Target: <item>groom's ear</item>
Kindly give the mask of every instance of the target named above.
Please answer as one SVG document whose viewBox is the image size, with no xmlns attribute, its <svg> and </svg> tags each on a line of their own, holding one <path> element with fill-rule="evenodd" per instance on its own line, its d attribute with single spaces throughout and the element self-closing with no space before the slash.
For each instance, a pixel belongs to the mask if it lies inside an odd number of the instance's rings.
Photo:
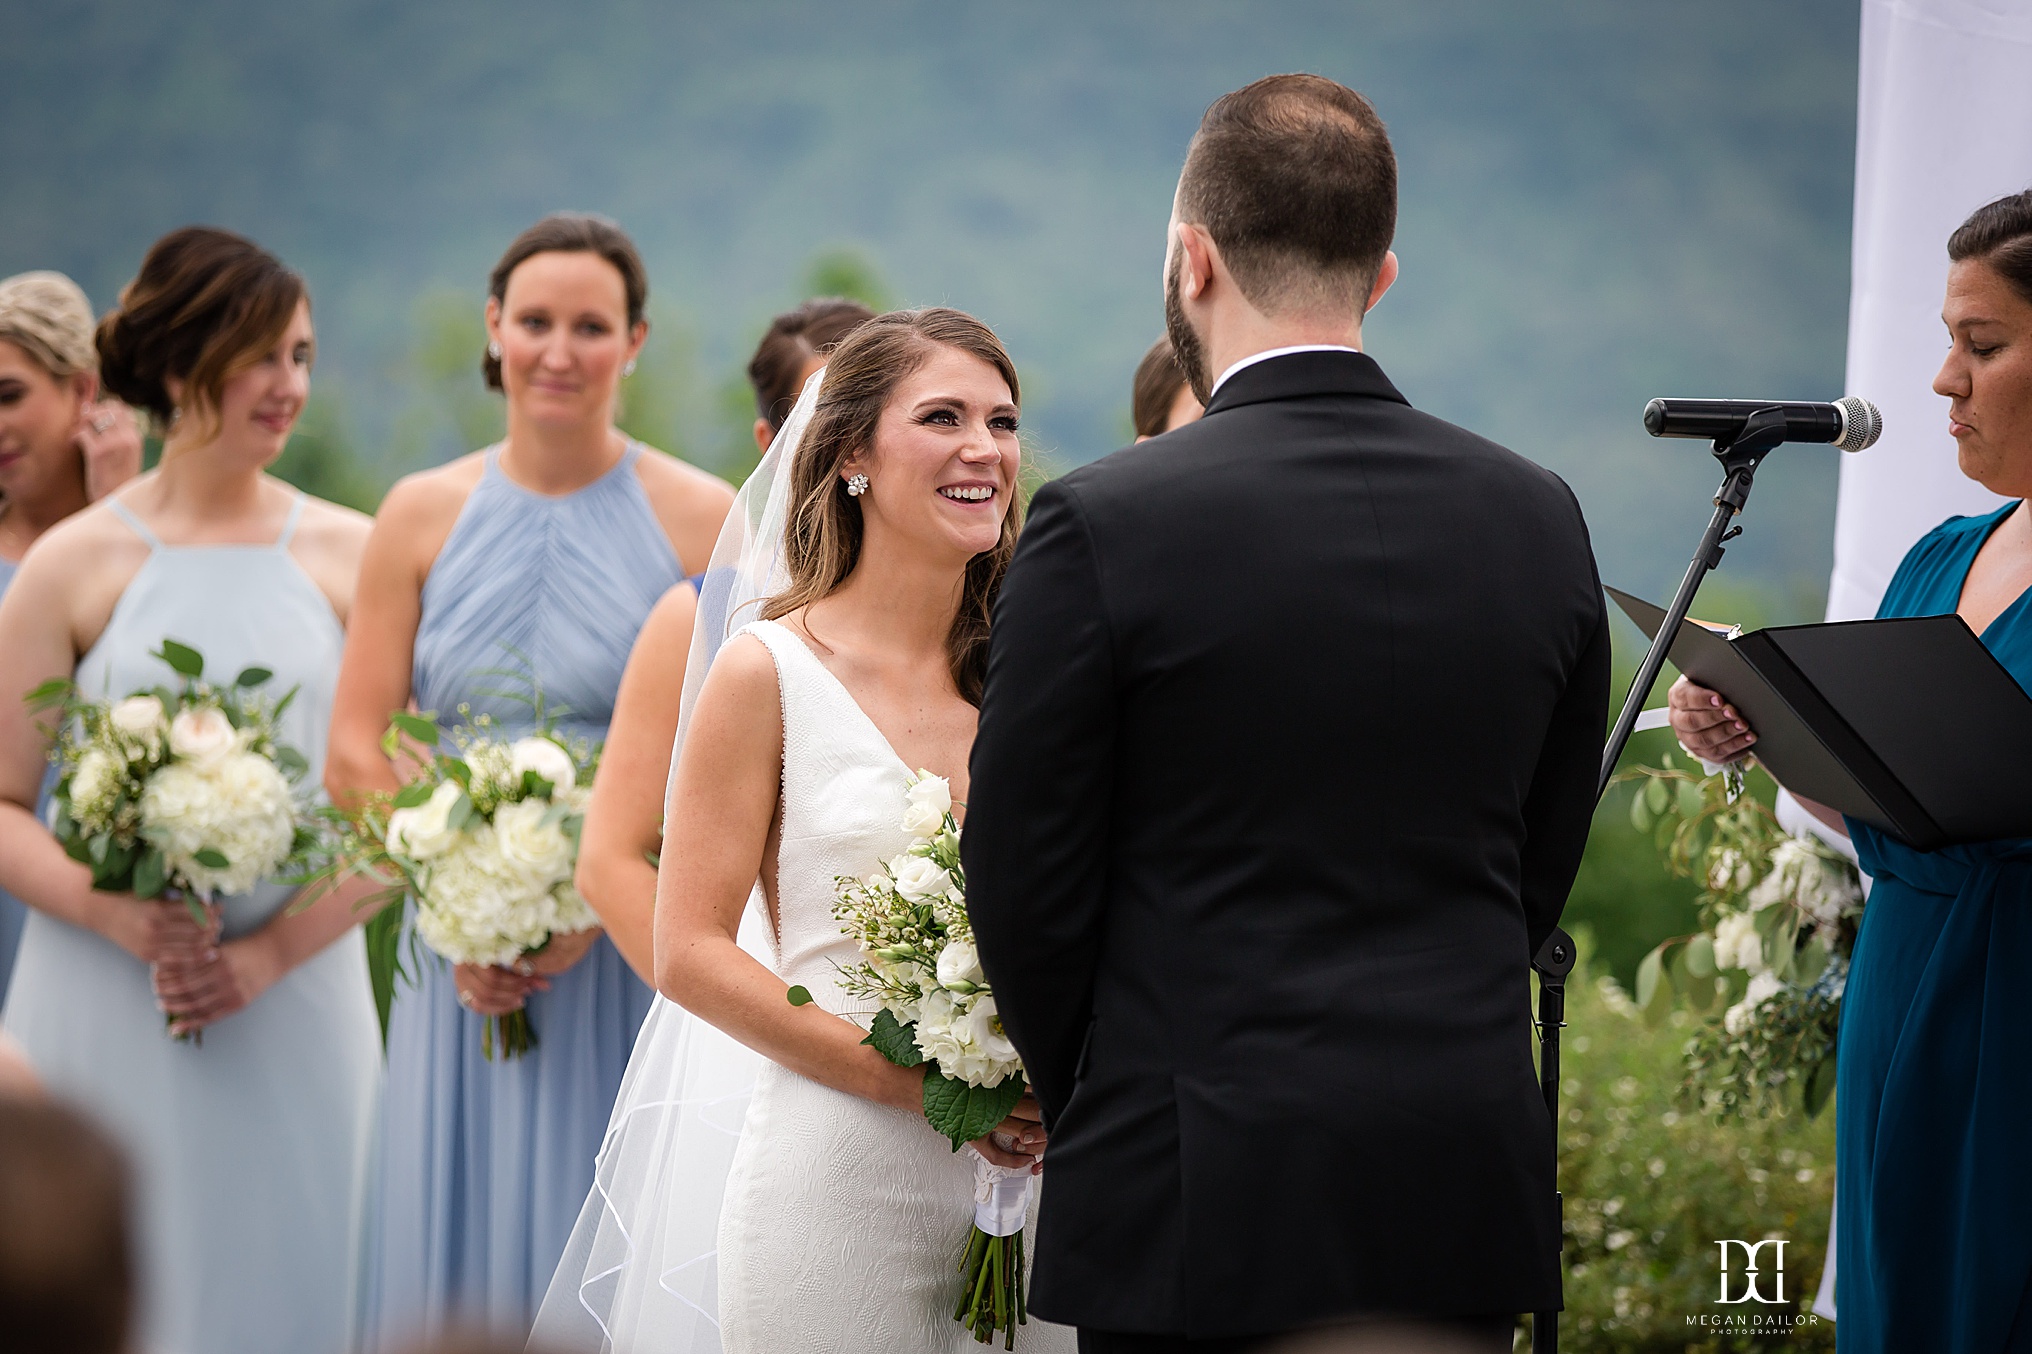
<svg viewBox="0 0 2032 1354">
<path fill-rule="evenodd" d="M 1205 227 L 1191 223 L 1179 222 L 1173 227 L 1176 233 L 1174 244 L 1179 260 L 1179 290 L 1182 300 L 1198 301 L 1214 278 L 1218 249 Z"/>
<path fill-rule="evenodd" d="M 1386 250 L 1371 287 L 1363 311 L 1364 315 L 1377 304 L 1398 278 L 1400 269 L 1399 261 L 1393 250 Z"/>
</svg>

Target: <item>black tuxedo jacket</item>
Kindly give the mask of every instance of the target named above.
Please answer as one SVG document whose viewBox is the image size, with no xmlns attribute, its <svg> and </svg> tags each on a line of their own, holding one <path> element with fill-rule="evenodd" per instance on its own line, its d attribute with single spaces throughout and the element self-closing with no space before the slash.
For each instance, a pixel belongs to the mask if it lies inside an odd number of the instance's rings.
<svg viewBox="0 0 2032 1354">
<path fill-rule="evenodd" d="M 1589 831 L 1609 688 L 1608 626 L 1582 512 L 1562 480 L 1507 450 L 1411 408 L 1367 355 L 1289 354 L 1242 369 L 1221 386 L 1200 421 L 1070 473 L 1040 489 L 997 604 L 963 845 L 974 927 L 1001 1018 L 1024 1058 L 1051 1129 L 1031 1304 L 1045 1318 L 1105 1330 L 1219 1336 L 1286 1330 L 1354 1313 L 1498 1314 L 1556 1306 L 1560 1292 L 1551 1128 L 1532 1070 L 1528 964 L 1560 915 Z"/>
</svg>

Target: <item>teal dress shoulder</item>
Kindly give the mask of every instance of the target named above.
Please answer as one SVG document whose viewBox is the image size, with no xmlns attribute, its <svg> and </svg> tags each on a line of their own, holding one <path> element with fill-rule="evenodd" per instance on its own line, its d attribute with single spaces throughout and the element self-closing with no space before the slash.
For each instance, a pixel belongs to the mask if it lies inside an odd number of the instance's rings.
<svg viewBox="0 0 2032 1354">
<path fill-rule="evenodd" d="M 526 1332 L 593 1182 L 594 1161 L 638 1030 L 654 997 L 604 936 L 527 1004 L 538 1045 L 520 1060 L 483 1060 L 480 1019 L 458 1005 L 451 967 L 426 953 L 412 985 L 399 982 L 390 1017 L 376 1234 L 364 1297 L 367 1346 L 386 1349 L 456 1326 L 480 1327 L 518 1339 Z M 610 472 L 575 493 L 552 497 L 521 488 L 501 470 L 495 448 L 424 583 L 411 687 L 417 705 L 453 727 L 461 704 L 491 716 L 510 734 L 529 727 L 531 710 L 514 696 L 507 668 L 540 682 L 547 704 L 565 709 L 561 731 L 593 740 L 604 738 L 622 674 L 639 629 L 659 598 L 686 577 L 635 468 L 645 448 L 633 443 Z"/>
<path fill-rule="evenodd" d="M 1844 1354 L 1946 1350 L 1969 1354 L 2032 1350 L 2032 992 L 2032 839 L 2001 840 L 1921 852 L 1853 819 L 1848 822 L 1862 865 L 1875 880 L 1861 925 L 1842 1005 L 1837 1083 L 1838 1343 Z M 1883 618 L 1953 613 L 1977 552 L 2018 503 L 1986 516 L 1951 519 L 1919 541 L 1902 561 L 1878 612 Z M 2027 692 L 2032 694 L 2032 591 L 2027 591 L 1985 629 L 1981 641 Z"/>
</svg>

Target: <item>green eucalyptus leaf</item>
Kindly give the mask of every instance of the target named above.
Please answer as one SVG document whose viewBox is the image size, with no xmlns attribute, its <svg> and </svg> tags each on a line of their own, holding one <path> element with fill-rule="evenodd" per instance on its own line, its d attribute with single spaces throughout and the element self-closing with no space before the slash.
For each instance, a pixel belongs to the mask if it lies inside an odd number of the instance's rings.
<svg viewBox="0 0 2032 1354">
<path fill-rule="evenodd" d="M 1712 978 L 1716 973 L 1714 949 L 1712 937 L 1704 932 L 1695 936 L 1685 947 L 1685 969 L 1688 974 L 1696 978 Z"/>
<path fill-rule="evenodd" d="M 462 792 L 452 805 L 447 818 L 447 825 L 453 832 L 464 831 L 476 814 L 475 806 L 469 795 Z"/>
<path fill-rule="evenodd" d="M 293 687 L 281 697 L 270 712 L 270 721 L 279 722 L 298 694 L 300 687 Z"/>
<path fill-rule="evenodd" d="M 273 678 L 274 674 L 270 669 L 257 666 L 251 666 L 244 669 L 236 676 L 233 685 L 239 688 L 251 688 L 260 686 Z"/>
<path fill-rule="evenodd" d="M 1809 943 L 1800 949 L 1794 961 L 1791 980 L 1801 986 L 1809 986 L 1818 980 L 1827 967 L 1830 955 L 1829 946 L 1823 937 L 1816 935 Z"/>
<path fill-rule="evenodd" d="M 194 853 L 193 860 L 209 869 L 218 870 L 229 868 L 231 862 L 223 853 L 213 848 L 204 848 Z"/>
<path fill-rule="evenodd" d="M 1655 820 L 1646 803 L 1646 797 L 1641 789 L 1632 795 L 1629 816 L 1633 828 L 1640 833 L 1649 832 Z"/>
<path fill-rule="evenodd" d="M 390 716 L 391 727 L 398 730 L 403 734 L 427 746 L 436 746 L 441 736 L 439 728 L 433 720 L 408 711 L 395 711 Z"/>
<path fill-rule="evenodd" d="M 885 1008 L 877 1012 L 869 1035 L 861 1042 L 874 1048 L 892 1063 L 906 1068 L 922 1065 L 924 1057 L 916 1042 L 914 1027 L 899 1022 L 889 1010 Z"/>
<path fill-rule="evenodd" d="M 167 869 L 163 856 L 159 850 L 151 846 L 143 850 L 135 860 L 133 875 L 133 891 L 139 898 L 152 899 L 160 896 L 167 884 Z"/>
<path fill-rule="evenodd" d="M 1663 778 L 1651 777 L 1646 782 L 1643 793 L 1650 812 L 1655 815 L 1664 814 L 1671 802 L 1671 795 Z"/>
<path fill-rule="evenodd" d="M 308 773 L 309 767 L 308 759 L 300 752 L 294 748 L 286 746 L 278 746 L 274 752 L 274 759 L 277 766 L 292 780 L 299 778 Z"/>
<path fill-rule="evenodd" d="M 182 676 L 194 680 L 202 677 L 204 662 L 201 653 L 196 649 L 165 637 L 160 651 L 155 655 Z"/>
<path fill-rule="evenodd" d="M 1636 978 L 1635 1002 L 1641 1008 L 1649 1008 L 1658 994 L 1663 976 L 1663 953 L 1665 945 L 1661 944 L 1646 955 L 1639 965 Z"/>
<path fill-rule="evenodd" d="M 1682 817 L 1693 818 L 1699 815 L 1705 806 L 1705 798 L 1700 785 L 1692 781 L 1683 780 L 1678 783 L 1678 811 Z"/>
<path fill-rule="evenodd" d="M 462 758 L 446 757 L 441 760 L 441 768 L 448 777 L 469 790 L 472 782 L 472 772 L 470 764 Z"/>
<path fill-rule="evenodd" d="M 787 1001 L 794 1007 L 800 1007 L 812 1004 L 814 999 L 808 988 L 802 985 L 792 985 L 787 992 Z"/>
<path fill-rule="evenodd" d="M 427 802 L 434 792 L 435 786 L 431 782 L 419 780 L 404 786 L 394 797 L 392 803 L 394 808 L 410 808 L 417 807 Z"/>
<path fill-rule="evenodd" d="M 1021 1098 L 1025 1089 L 1024 1078 L 1013 1074 L 996 1087 L 975 1087 L 933 1069 L 925 1077 L 923 1101 L 926 1118 L 935 1130 L 947 1137 L 955 1152 L 968 1142 L 986 1135 L 1005 1119 Z"/>
<path fill-rule="evenodd" d="M 37 710 L 61 704 L 69 698 L 75 689 L 73 681 L 67 678 L 52 678 L 38 685 L 25 695 L 24 700 L 29 707 Z"/>
<path fill-rule="evenodd" d="M 1836 1057 L 1831 1054 L 1817 1063 L 1806 1073 L 1802 1087 L 1804 1107 L 1809 1118 L 1817 1117 L 1832 1096 L 1836 1081 Z"/>
</svg>

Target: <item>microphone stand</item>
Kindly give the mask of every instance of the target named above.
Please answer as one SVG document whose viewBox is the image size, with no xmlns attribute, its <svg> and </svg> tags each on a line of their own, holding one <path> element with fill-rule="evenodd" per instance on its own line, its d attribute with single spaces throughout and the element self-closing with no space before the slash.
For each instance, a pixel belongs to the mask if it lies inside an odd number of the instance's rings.
<svg viewBox="0 0 2032 1354">
<path fill-rule="evenodd" d="M 1714 512 L 1666 614 L 1639 667 L 1604 750 L 1597 786 L 1597 803 L 1607 789 L 1645 703 L 1667 659 L 1672 642 L 1708 572 L 1720 565 L 1727 543 L 1742 532 L 1730 523 L 1745 507 L 1760 461 L 1787 438 L 1783 410 L 1775 406 L 1755 411 L 1730 438 L 1716 440 L 1712 449 L 1725 474 L 1714 498 Z M 1556 1172 L 1559 1117 L 1560 1050 L 1559 1031 L 1564 1027 L 1565 981 L 1577 957 L 1571 937 L 1557 927 L 1532 961 L 1538 980 L 1538 1008 L 1535 1022 L 1539 1040 L 1540 1085 L 1553 1128 Z M 1533 1312 L 1531 1354 L 1558 1354 L 1558 1311 Z M 1557 1197 L 1563 1231 L 1563 1193 Z"/>
</svg>

